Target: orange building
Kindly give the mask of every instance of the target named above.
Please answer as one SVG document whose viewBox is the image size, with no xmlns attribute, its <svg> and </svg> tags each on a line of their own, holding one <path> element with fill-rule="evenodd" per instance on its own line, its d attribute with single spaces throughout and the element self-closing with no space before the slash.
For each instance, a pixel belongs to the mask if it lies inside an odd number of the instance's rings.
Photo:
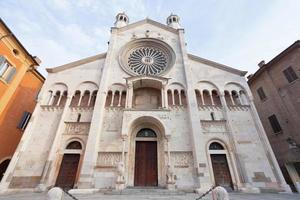
<svg viewBox="0 0 300 200">
<path fill-rule="evenodd" d="M 20 42 L 14 35 L 0 17 L 0 181 L 14 153 L 22 136 L 22 134 L 28 122 L 36 104 L 37 95 L 44 81 L 44 78 L 36 69 L 40 62 L 38 58 L 30 55 Z"/>
</svg>

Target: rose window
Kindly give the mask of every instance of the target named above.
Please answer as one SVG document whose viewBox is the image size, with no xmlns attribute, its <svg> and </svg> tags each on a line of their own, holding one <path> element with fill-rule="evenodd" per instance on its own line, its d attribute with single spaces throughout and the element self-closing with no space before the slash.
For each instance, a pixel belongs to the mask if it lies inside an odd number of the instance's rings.
<svg viewBox="0 0 300 200">
<path fill-rule="evenodd" d="M 124 71 L 131 75 L 136 76 L 154 76 L 163 75 L 167 73 L 171 68 L 174 64 L 175 60 L 175 54 L 173 50 L 169 45 L 162 41 L 156 39 L 148 38 L 140 38 L 142 39 L 137 39 L 128 43 L 121 48 L 119 56 L 119 62 Z"/>
<path fill-rule="evenodd" d="M 128 61 L 128 65 L 131 70 L 136 73 L 140 75 L 155 75 L 159 74 L 166 69 L 167 59 L 164 53 L 161 51 L 157 49 L 148 47 L 140 47 L 142 48 L 135 49 L 129 56 Z"/>
</svg>

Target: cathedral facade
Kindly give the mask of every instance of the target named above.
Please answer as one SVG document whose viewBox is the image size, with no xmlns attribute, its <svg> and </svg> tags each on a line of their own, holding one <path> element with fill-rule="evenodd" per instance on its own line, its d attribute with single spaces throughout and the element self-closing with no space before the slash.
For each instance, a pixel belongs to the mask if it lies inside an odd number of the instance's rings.
<svg viewBox="0 0 300 200">
<path fill-rule="evenodd" d="M 184 29 L 180 27 L 178 15 L 170 15 L 167 19 L 167 25 L 148 19 L 129 24 L 129 17 L 123 13 L 116 15 L 115 25 L 112 29 L 107 52 L 54 68 L 47 69 L 49 75 L 40 93 L 37 105 L 15 154 L 2 180 L 0 187 L 1 191 L 18 190 L 44 190 L 54 186 L 85 191 L 96 191 L 100 189 L 111 189 L 122 190 L 129 187 L 162 187 L 171 190 L 196 190 L 202 193 L 214 185 L 221 185 L 228 189 L 249 192 L 259 192 L 265 190 L 289 191 L 275 158 L 253 103 L 252 95 L 244 76 L 247 73 L 188 53 L 184 37 Z"/>
</svg>

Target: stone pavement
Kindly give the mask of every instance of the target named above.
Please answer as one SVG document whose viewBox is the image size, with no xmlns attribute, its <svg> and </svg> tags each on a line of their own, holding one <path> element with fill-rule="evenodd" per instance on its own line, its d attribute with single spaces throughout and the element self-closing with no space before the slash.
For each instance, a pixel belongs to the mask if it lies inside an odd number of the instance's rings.
<svg viewBox="0 0 300 200">
<path fill-rule="evenodd" d="M 112 195 L 113 194 L 107 195 L 99 193 L 93 194 L 73 194 L 80 200 L 170 200 L 195 200 L 199 195 L 192 193 L 172 195 L 163 194 L 165 195 L 145 194 L 140 194 Z M 234 193 L 229 193 L 230 200 L 300 200 L 300 194 L 278 194 L 268 193 L 256 194 Z M 13 194 L 0 194 L 0 200 L 46 200 L 46 193 L 15 193 Z M 212 199 L 210 194 L 204 198 L 204 200 L 208 200 Z M 67 196 L 66 200 L 71 200 L 71 198 Z"/>
</svg>

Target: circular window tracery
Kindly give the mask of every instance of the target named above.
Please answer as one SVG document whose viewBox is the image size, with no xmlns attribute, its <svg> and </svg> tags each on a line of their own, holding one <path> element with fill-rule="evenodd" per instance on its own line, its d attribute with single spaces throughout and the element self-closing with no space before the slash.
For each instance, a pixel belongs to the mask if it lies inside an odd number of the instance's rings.
<svg viewBox="0 0 300 200">
<path fill-rule="evenodd" d="M 167 58 L 165 54 L 161 51 L 158 49 L 153 48 L 149 47 L 141 47 L 139 48 L 134 50 L 129 56 L 128 61 L 128 65 L 131 70 L 140 75 L 155 75 L 159 74 L 166 69 L 167 63 Z"/>
<path fill-rule="evenodd" d="M 155 39 L 147 38 L 141 38 L 143 39 L 138 39 L 130 42 L 125 45 L 121 50 L 119 56 L 119 60 L 120 64 L 124 70 L 128 73 L 132 75 L 148 75 L 152 76 L 161 75 L 165 73 L 173 66 L 175 59 L 175 54 L 171 47 L 167 44 L 161 41 Z"/>
</svg>

